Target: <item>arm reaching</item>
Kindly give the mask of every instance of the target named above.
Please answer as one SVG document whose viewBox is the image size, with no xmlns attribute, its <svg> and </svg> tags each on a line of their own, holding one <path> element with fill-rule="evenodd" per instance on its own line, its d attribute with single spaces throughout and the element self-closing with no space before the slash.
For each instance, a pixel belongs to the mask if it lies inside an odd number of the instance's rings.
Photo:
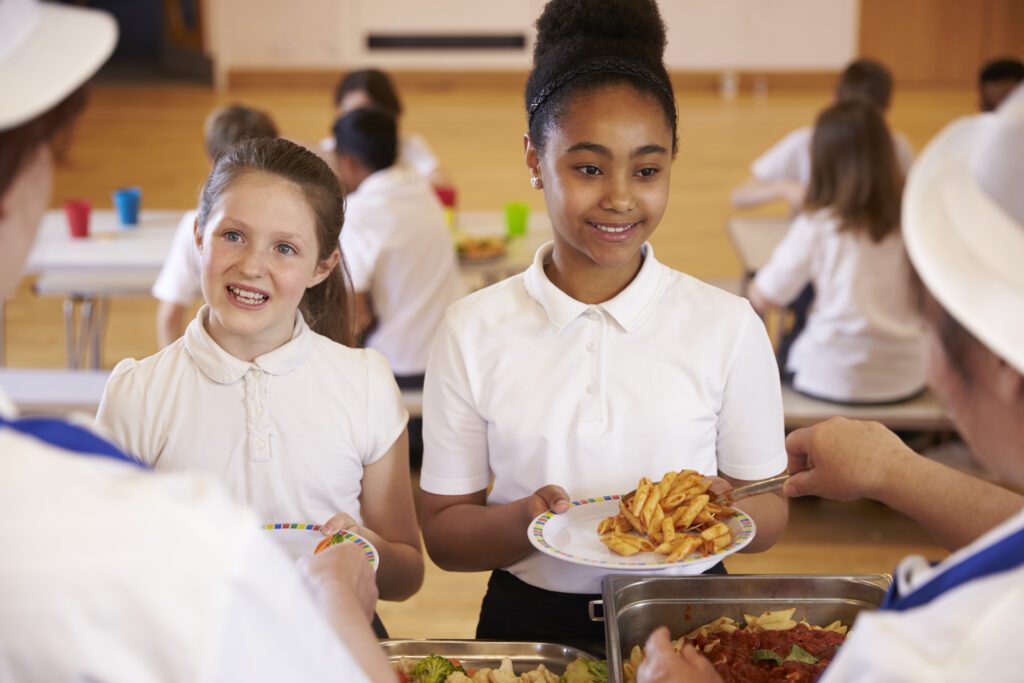
<svg viewBox="0 0 1024 683">
<path fill-rule="evenodd" d="M 486 490 L 464 495 L 440 495 L 422 492 L 422 520 L 425 543 L 432 558 L 442 568 L 451 571 L 486 571 L 510 565 L 534 551 L 526 532 L 531 520 L 549 509 L 561 514 L 569 509 L 569 497 L 565 490 L 557 486 L 549 485 L 539 489 L 531 496 L 501 505 L 486 505 Z"/>
<path fill-rule="evenodd" d="M 788 496 L 814 495 L 841 501 L 870 498 L 886 504 L 916 520 L 944 546 L 953 550 L 968 544 L 1024 507 L 1024 497 L 1001 487 L 975 478 L 929 460 L 912 451 L 894 434 L 879 423 L 855 421 L 837 417 L 790 434 L 786 443 L 789 459 L 789 471 L 795 473 L 783 489 Z"/>
</svg>

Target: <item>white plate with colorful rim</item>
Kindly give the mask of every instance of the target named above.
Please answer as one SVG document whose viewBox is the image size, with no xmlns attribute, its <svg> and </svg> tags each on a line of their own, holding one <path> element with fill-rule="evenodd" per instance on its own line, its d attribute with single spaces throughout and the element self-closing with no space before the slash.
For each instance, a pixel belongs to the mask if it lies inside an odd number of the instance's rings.
<svg viewBox="0 0 1024 683">
<path fill-rule="evenodd" d="M 528 530 L 529 541 L 541 552 L 570 563 L 613 570 L 632 571 L 677 570 L 687 574 L 700 573 L 749 544 L 755 535 L 756 527 L 752 519 L 741 511 L 724 521 L 732 533 L 732 543 L 712 555 L 693 553 L 677 561 L 669 562 L 666 556 L 651 552 L 643 552 L 630 556 L 622 556 L 613 552 L 601 541 L 597 531 L 598 523 L 605 518 L 619 513 L 619 495 L 573 501 L 565 513 L 559 514 L 549 511 L 534 519 Z"/>
<path fill-rule="evenodd" d="M 361 549 L 372 568 L 376 571 L 379 564 L 379 555 L 377 549 L 364 537 L 352 531 L 341 531 L 327 538 L 320 530 L 322 526 L 315 524 L 282 523 L 284 524 L 264 524 L 263 529 L 272 532 L 272 536 L 295 560 L 303 556 L 315 554 L 330 546 L 342 543 L 352 543 Z"/>
</svg>

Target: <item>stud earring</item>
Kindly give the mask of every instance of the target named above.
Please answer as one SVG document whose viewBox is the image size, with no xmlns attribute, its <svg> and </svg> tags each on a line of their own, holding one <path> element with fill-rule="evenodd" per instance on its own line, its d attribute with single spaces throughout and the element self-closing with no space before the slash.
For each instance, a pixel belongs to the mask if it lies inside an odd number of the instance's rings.
<svg viewBox="0 0 1024 683">
<path fill-rule="evenodd" d="M 535 189 L 542 189 L 543 185 L 541 178 L 537 176 L 532 176 L 530 179 L 531 186 Z"/>
</svg>

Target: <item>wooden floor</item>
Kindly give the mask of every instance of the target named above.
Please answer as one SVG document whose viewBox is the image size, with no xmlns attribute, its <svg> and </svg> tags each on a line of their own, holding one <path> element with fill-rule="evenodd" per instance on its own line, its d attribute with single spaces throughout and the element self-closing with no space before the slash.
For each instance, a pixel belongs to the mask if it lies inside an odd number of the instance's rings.
<svg viewBox="0 0 1024 683">
<path fill-rule="evenodd" d="M 331 121 L 330 88 L 301 87 L 290 89 L 252 88 L 221 94 L 196 86 L 100 86 L 93 89 L 91 105 L 78 127 L 70 156 L 56 176 L 54 206 L 66 198 L 85 197 L 98 207 L 110 207 L 113 187 L 130 184 L 143 186 L 146 208 L 192 208 L 207 169 L 201 140 L 202 120 L 212 107 L 235 101 L 269 110 L 285 136 L 298 140 L 314 141 L 326 134 Z M 828 91 L 774 92 L 725 101 L 712 92 L 679 92 L 681 148 L 672 172 L 672 193 L 666 217 L 652 240 L 659 258 L 671 266 L 703 278 L 737 277 L 740 270 L 725 233 L 729 190 L 745 178 L 750 160 L 787 132 L 809 122 L 830 97 Z M 489 85 L 436 79 L 408 85 L 403 92 L 407 111 L 403 126 L 427 137 L 456 181 L 462 209 L 497 209 L 507 201 L 523 200 L 542 210 L 542 194 L 530 189 L 522 155 L 523 116 L 520 84 L 504 79 Z M 736 556 L 727 563 L 731 572 L 814 573 L 885 572 L 909 552 L 937 560 L 944 554 L 915 524 L 874 503 L 842 504 L 820 501 L 796 501 L 791 525 L 782 541 L 767 554 Z M 431 567 L 423 591 L 403 604 L 381 604 L 380 612 L 394 635 L 412 637 L 470 637 L 487 575 L 450 574 Z M 27 279 L 8 307 L 8 365 L 24 367 L 60 367 L 64 364 L 60 301 L 33 297 Z M 938 91 L 898 92 L 890 120 L 918 149 L 949 120 L 973 111 L 974 95 L 970 90 Z M 108 368 L 124 357 L 143 357 L 155 351 L 154 303 L 145 299 L 115 301 L 103 359 Z M 781 214 L 783 206 L 766 209 Z"/>
</svg>

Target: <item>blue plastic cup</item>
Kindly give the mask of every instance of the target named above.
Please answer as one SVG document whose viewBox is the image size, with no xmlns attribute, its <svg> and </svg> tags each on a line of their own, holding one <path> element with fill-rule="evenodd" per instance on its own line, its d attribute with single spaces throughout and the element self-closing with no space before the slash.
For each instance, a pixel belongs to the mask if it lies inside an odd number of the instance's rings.
<svg viewBox="0 0 1024 683">
<path fill-rule="evenodd" d="M 139 211 L 141 196 L 141 188 L 135 187 L 125 187 L 116 189 L 113 193 L 113 201 L 119 215 L 122 226 L 134 226 L 138 224 Z"/>
</svg>

